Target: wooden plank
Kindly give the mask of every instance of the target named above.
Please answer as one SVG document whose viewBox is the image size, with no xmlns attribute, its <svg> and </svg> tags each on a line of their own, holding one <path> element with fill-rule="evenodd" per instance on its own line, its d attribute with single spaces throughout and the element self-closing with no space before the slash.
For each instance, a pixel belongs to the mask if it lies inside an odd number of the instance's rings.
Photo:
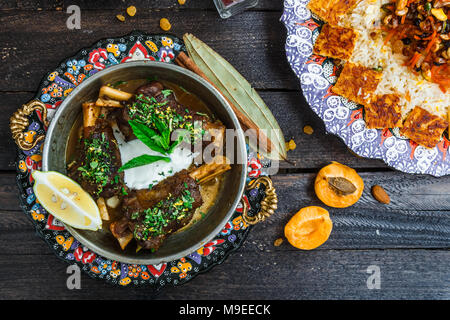
<svg viewBox="0 0 450 320">
<path fill-rule="evenodd" d="M 293 139 L 298 146 L 295 150 L 288 152 L 288 158 L 296 164 L 292 165 L 286 162 L 281 162 L 280 167 L 286 169 L 316 169 L 333 161 L 337 161 L 356 168 L 383 168 L 389 170 L 385 164 L 379 160 L 367 159 L 360 158 L 351 153 L 342 141 L 337 136 L 326 134 L 323 122 L 309 107 L 300 92 L 260 92 L 262 97 L 274 114 L 282 129 L 286 140 Z M 0 132 L 0 170 L 13 170 L 15 166 L 15 145 L 8 130 L 10 117 L 21 105 L 33 98 L 34 94 L 30 92 L 10 93 L 0 93 L 0 126 L 5 129 Z M 303 132 L 304 125 L 311 125 L 315 130 L 313 135 L 308 135 Z"/>
<path fill-rule="evenodd" d="M 279 208 L 275 215 L 266 222 L 256 226 L 255 230 L 265 236 L 256 240 L 256 245 L 269 249 L 275 239 L 283 236 L 285 223 L 302 207 L 314 205 L 325 207 L 330 213 L 333 223 L 333 231 L 329 239 L 319 250 L 328 249 L 351 248 L 355 249 L 374 248 L 430 248 L 435 247 L 448 248 L 450 244 L 450 190 L 448 186 L 450 182 L 450 177 L 434 178 L 427 176 L 414 176 L 394 172 L 379 174 L 381 173 L 360 173 L 366 185 L 361 199 L 352 207 L 341 209 L 327 207 L 317 198 L 314 192 L 314 186 L 315 174 L 287 175 L 278 175 L 273 177 L 279 199 Z M 375 183 L 383 186 L 391 197 L 391 203 L 387 205 L 380 204 L 372 196 L 370 190 Z M 286 250 L 291 250 L 290 246 L 286 244 Z"/>
<path fill-rule="evenodd" d="M 88 10 L 82 12 L 81 30 L 67 30 L 66 25 L 67 14 L 62 11 L 39 11 L 3 10 L 0 14 L 0 24 L 2 28 L 0 35 L 0 72 L 3 76 L 3 80 L 0 84 L 0 91 L 34 91 L 45 74 L 55 69 L 60 61 L 71 56 L 81 49 L 90 46 L 100 39 L 125 35 L 134 30 L 141 30 L 151 33 L 160 33 L 159 20 L 163 17 L 169 18 L 173 26 L 171 32 L 180 36 L 189 31 L 203 40 L 233 64 L 256 88 L 269 89 L 282 89 L 299 90 L 299 84 L 287 62 L 284 48 L 285 28 L 279 20 L 282 13 L 270 11 L 248 11 L 241 14 L 238 22 L 234 19 L 221 20 L 214 11 L 174 11 L 164 12 L 144 11 L 135 19 L 122 23 L 115 18 L 116 10 Z"/>
<path fill-rule="evenodd" d="M 138 15 L 141 10 L 188 10 L 192 9 L 217 10 L 212 0 L 187 0 L 184 5 L 179 5 L 177 0 L 135 0 L 129 3 L 126 3 L 122 0 L 110 0 L 102 1 L 82 0 L 78 1 L 64 0 L 53 1 L 49 0 L 3 0 L 0 4 L 0 9 L 8 10 L 12 9 L 29 10 L 37 10 L 38 8 L 44 10 L 55 10 L 61 8 L 64 10 L 69 6 L 75 4 L 79 6 L 83 10 L 90 10 L 111 9 L 124 10 L 127 6 L 132 4 L 138 8 Z M 259 0 L 258 5 L 251 10 L 282 10 L 282 1 L 264 0 Z"/>
<path fill-rule="evenodd" d="M 279 208 L 274 216 L 254 228 L 249 236 L 247 247 L 254 250 L 273 251 L 273 242 L 278 238 L 284 238 L 283 228 L 287 222 L 300 208 L 311 205 L 324 206 L 329 210 L 333 223 L 333 230 L 329 240 L 317 250 L 342 249 L 404 248 L 450 248 L 450 192 L 448 188 L 450 177 L 437 179 L 426 176 L 417 177 L 393 172 L 380 174 L 380 173 L 361 173 L 366 185 L 362 198 L 353 206 L 345 209 L 328 208 L 321 203 L 314 194 L 313 185 L 315 174 L 301 174 L 279 175 L 273 177 L 279 200 Z M 37 254 L 48 253 L 47 245 L 35 235 L 32 225 L 23 213 L 18 210 L 18 203 L 13 174 L 2 174 L 0 178 L 0 207 L 4 208 L 0 213 L 0 246 L 3 254 L 29 254 L 31 250 Z M 373 184 L 381 184 L 391 196 L 391 205 L 381 205 L 370 195 L 370 189 Z M 277 250 L 288 251 L 297 251 L 286 242 Z M 20 242 L 20 246 L 12 245 Z"/>
<path fill-rule="evenodd" d="M 0 174 L 0 207 L 2 211 L 12 211 L 20 209 L 19 200 L 18 189 L 16 185 L 16 178 L 15 174 Z"/>
<path fill-rule="evenodd" d="M 189 299 L 224 299 L 230 296 L 234 299 L 419 299 L 450 299 L 450 290 L 448 283 L 448 264 L 450 260 L 450 252 L 446 250 L 380 250 L 358 251 L 350 250 L 294 251 L 286 252 L 279 250 L 268 251 L 250 250 L 245 246 L 237 252 L 231 255 L 224 263 L 201 275 L 181 287 L 165 287 L 155 298 L 180 300 Z M 95 280 L 82 273 L 81 289 L 69 290 L 66 286 L 67 276 L 66 269 L 68 265 L 52 255 L 8 255 L 0 254 L 0 264 L 2 268 L 0 275 L 0 298 L 8 299 L 128 299 L 132 296 L 134 300 L 154 298 L 154 293 L 150 287 L 134 288 L 125 288 L 114 287 L 99 280 Z M 380 270 L 380 289 L 369 290 L 367 286 L 369 266 L 378 266 Z"/>
</svg>

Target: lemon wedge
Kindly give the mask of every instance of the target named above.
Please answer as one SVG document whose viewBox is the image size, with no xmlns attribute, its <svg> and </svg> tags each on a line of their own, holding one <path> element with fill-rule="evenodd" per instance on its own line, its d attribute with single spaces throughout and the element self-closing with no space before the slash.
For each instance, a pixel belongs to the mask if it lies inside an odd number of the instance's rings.
<svg viewBox="0 0 450 320">
<path fill-rule="evenodd" d="M 35 170 L 32 174 L 35 183 L 33 188 L 35 195 L 43 207 L 51 214 L 64 223 L 75 228 L 95 231 L 101 228 L 102 222 L 99 210 L 93 198 L 77 183 L 68 177 L 60 173 L 52 171 L 44 172 Z"/>
</svg>

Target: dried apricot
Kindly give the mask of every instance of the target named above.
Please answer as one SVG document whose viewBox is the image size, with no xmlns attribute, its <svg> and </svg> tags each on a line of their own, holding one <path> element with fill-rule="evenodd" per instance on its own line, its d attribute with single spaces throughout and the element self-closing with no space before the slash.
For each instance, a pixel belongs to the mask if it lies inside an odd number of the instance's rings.
<svg viewBox="0 0 450 320">
<path fill-rule="evenodd" d="M 132 17 L 135 16 L 137 10 L 135 6 L 129 6 L 126 10 L 128 15 Z"/>
<path fill-rule="evenodd" d="M 318 174 L 315 181 L 315 192 L 318 198 L 325 204 L 331 207 L 339 208 L 343 208 L 351 206 L 359 200 L 362 194 L 364 187 L 364 182 L 354 169 L 334 161 L 333 163 L 321 169 Z"/>
<path fill-rule="evenodd" d="M 316 206 L 309 206 L 302 209 L 295 214 L 285 226 L 285 236 L 290 244 L 299 249 L 308 250 L 314 249 L 326 242 L 329 237 L 332 230 L 332 222 L 328 212 L 326 209 Z"/>
<path fill-rule="evenodd" d="M 160 21 L 160 25 L 161 29 L 165 31 L 169 31 L 171 29 L 171 25 L 168 19 L 166 18 L 162 18 Z"/>
</svg>

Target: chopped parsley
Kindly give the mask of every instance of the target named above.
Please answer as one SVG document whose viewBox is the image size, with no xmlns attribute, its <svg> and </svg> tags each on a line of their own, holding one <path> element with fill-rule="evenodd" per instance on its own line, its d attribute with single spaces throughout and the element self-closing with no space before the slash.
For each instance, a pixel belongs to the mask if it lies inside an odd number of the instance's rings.
<svg viewBox="0 0 450 320">
<path fill-rule="evenodd" d="M 81 173 L 82 179 L 98 186 L 97 190 L 93 193 L 97 195 L 101 193 L 103 189 L 110 181 L 111 168 L 110 168 L 112 161 L 110 141 L 107 140 L 104 133 L 102 133 L 100 138 L 92 138 L 84 139 L 85 159 L 82 165 L 78 169 Z M 117 184 L 121 183 L 119 175 L 115 175 L 112 179 L 112 183 Z"/>
<path fill-rule="evenodd" d="M 175 220 L 180 220 L 186 217 L 193 207 L 195 200 L 188 189 L 184 189 L 179 197 L 175 197 L 171 194 L 165 199 L 160 201 L 156 205 L 141 212 L 136 212 L 131 215 L 131 220 L 139 220 L 134 230 L 134 237 L 139 240 L 145 241 L 150 239 L 151 237 L 155 237 L 163 234 L 167 231 L 163 229 Z"/>
</svg>

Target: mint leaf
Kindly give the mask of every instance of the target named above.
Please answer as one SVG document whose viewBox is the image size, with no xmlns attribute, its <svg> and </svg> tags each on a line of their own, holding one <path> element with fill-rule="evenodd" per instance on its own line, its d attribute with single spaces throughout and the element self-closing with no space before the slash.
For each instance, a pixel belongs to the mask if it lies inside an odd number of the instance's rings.
<svg viewBox="0 0 450 320">
<path fill-rule="evenodd" d="M 161 143 L 160 139 L 152 139 L 155 137 L 159 137 L 159 135 L 152 129 L 143 124 L 133 120 L 130 120 L 129 123 L 136 137 L 140 140 L 151 149 L 162 154 L 166 154 L 166 146 Z"/>
<path fill-rule="evenodd" d="M 183 141 L 184 137 L 183 135 L 179 135 L 177 138 L 172 144 L 167 151 L 170 155 L 178 145 Z"/>
<path fill-rule="evenodd" d="M 163 137 L 159 135 L 155 135 L 157 136 L 153 136 L 152 139 L 155 143 L 161 146 L 165 151 L 166 152 L 169 147 L 166 142 L 164 138 L 163 140 Z"/>
<path fill-rule="evenodd" d="M 153 115 L 152 118 L 152 122 L 158 130 L 159 131 L 162 138 L 161 141 L 162 145 L 166 151 L 169 147 L 170 143 L 170 135 L 171 131 L 170 129 L 165 122 L 160 119 L 157 115 Z"/>
<path fill-rule="evenodd" d="M 171 94 L 172 94 L 173 91 L 169 89 L 165 89 L 167 90 L 162 90 L 161 92 L 164 96 L 166 98 Z"/>
<path fill-rule="evenodd" d="M 158 156 L 143 154 L 145 155 L 142 155 L 132 159 L 123 165 L 118 171 L 119 172 L 129 169 L 150 164 L 154 162 L 161 161 L 169 162 L 172 160 L 168 157 Z"/>
</svg>

